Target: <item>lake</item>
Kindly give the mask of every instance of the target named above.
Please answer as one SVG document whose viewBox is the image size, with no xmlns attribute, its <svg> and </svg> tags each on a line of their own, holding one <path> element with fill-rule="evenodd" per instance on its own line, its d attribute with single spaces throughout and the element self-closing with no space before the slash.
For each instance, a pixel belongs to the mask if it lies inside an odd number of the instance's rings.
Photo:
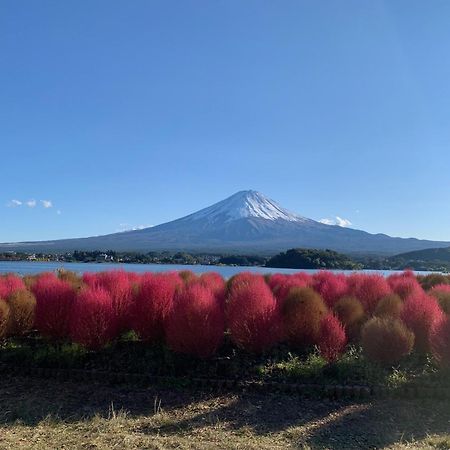
<svg viewBox="0 0 450 450">
<path fill-rule="evenodd" d="M 79 273 L 88 272 L 97 272 L 120 269 L 139 273 L 148 272 L 161 272 L 185 270 L 191 270 L 196 273 L 202 273 L 214 271 L 220 273 L 223 277 L 228 278 L 237 273 L 247 271 L 258 273 L 281 273 L 290 274 L 300 272 L 314 273 L 318 270 L 278 269 L 274 268 L 234 266 L 194 265 L 154 264 L 126 264 L 104 263 L 75 263 L 53 262 L 13 261 L 0 261 L 0 273 L 16 273 L 21 275 L 32 274 L 43 272 L 53 272 L 59 269 L 65 269 Z M 364 273 L 378 273 L 386 276 L 393 273 L 397 273 L 399 271 L 377 271 L 365 270 Z M 352 273 L 352 271 L 331 271 L 342 273 Z M 425 274 L 430 272 L 415 272 Z"/>
</svg>

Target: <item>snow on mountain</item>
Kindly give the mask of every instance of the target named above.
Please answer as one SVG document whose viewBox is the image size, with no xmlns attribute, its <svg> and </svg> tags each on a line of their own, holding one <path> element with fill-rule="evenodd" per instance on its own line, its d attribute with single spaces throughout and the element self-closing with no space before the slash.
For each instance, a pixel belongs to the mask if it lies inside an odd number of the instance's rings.
<svg viewBox="0 0 450 450">
<path fill-rule="evenodd" d="M 203 209 L 182 219 L 191 221 L 204 220 L 215 222 L 219 219 L 224 223 L 240 219 L 249 218 L 255 218 L 264 219 L 272 221 L 279 220 L 283 220 L 291 222 L 305 222 L 309 220 L 282 208 L 279 204 L 256 191 L 250 190 L 238 192 L 230 197 L 211 206 Z"/>
<path fill-rule="evenodd" d="M 380 234 L 372 234 L 359 230 L 332 225 L 326 225 L 290 212 L 260 193 L 251 190 L 239 192 L 224 200 L 187 216 L 149 228 L 87 238 L 34 242 L 10 243 L 0 244 L 0 251 L 53 252 L 53 253 L 77 250 L 107 250 L 144 252 L 151 251 L 180 251 L 255 254 L 273 254 L 297 247 L 323 249 L 331 249 L 336 251 L 390 255 L 422 249 L 450 247 L 450 242 L 440 242 L 412 239 L 395 238 Z"/>
</svg>

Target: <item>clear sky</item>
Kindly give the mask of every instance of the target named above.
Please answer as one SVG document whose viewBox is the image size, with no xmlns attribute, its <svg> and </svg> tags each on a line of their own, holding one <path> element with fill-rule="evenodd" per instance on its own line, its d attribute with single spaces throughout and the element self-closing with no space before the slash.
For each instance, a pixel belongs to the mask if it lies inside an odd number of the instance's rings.
<svg viewBox="0 0 450 450">
<path fill-rule="evenodd" d="M 446 0 L 417 1 L 345 0 L 302 1 L 226 0 L 121 0 L 31 1 L 1 0 L 0 9 L 0 241 L 31 240 L 96 235 L 143 225 L 154 225 L 185 215 L 244 189 L 257 189 L 287 208 L 310 218 L 350 221 L 355 228 L 394 235 L 450 240 L 450 2 Z"/>
</svg>

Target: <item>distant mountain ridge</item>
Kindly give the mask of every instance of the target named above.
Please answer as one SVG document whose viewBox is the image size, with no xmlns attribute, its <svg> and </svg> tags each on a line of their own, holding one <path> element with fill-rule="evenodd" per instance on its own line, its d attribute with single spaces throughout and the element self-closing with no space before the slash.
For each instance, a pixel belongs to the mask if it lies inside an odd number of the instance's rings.
<svg viewBox="0 0 450 450">
<path fill-rule="evenodd" d="M 366 253 L 382 255 L 393 255 L 404 252 L 431 248 L 450 247 L 450 242 L 444 242 L 390 237 L 384 234 L 372 234 L 359 230 L 324 224 L 291 212 L 282 207 L 278 203 L 255 191 L 250 190 L 239 192 L 226 199 L 187 216 L 154 227 L 93 237 L 47 241 L 0 244 L 0 251 L 46 252 L 53 253 L 78 250 L 107 250 L 144 252 L 149 251 L 180 251 L 222 253 L 246 253 L 271 255 L 293 248 L 328 249 L 345 253 Z"/>
<path fill-rule="evenodd" d="M 400 254 L 394 256 L 390 259 L 401 259 L 414 261 L 435 262 L 439 262 L 446 263 L 450 264 L 450 247 L 443 248 L 433 248 L 422 250 L 418 250 Z"/>
</svg>

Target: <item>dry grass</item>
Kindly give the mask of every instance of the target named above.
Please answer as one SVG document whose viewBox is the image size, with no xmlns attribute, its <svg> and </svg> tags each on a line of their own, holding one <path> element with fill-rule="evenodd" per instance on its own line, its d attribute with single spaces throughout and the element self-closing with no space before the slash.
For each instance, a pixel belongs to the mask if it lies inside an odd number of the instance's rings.
<svg viewBox="0 0 450 450">
<path fill-rule="evenodd" d="M 450 448 L 450 405 L 444 401 L 437 402 L 389 400 L 370 403 L 312 401 L 284 395 L 246 393 L 242 394 L 215 394 L 163 388 L 142 388 L 66 382 L 35 380 L 6 378 L 0 383 L 0 448 L 5 449 L 163 449 L 169 448 L 186 449 L 282 449 L 286 448 L 317 449 L 386 448 L 396 450 L 426 448 L 441 449 Z"/>
</svg>

